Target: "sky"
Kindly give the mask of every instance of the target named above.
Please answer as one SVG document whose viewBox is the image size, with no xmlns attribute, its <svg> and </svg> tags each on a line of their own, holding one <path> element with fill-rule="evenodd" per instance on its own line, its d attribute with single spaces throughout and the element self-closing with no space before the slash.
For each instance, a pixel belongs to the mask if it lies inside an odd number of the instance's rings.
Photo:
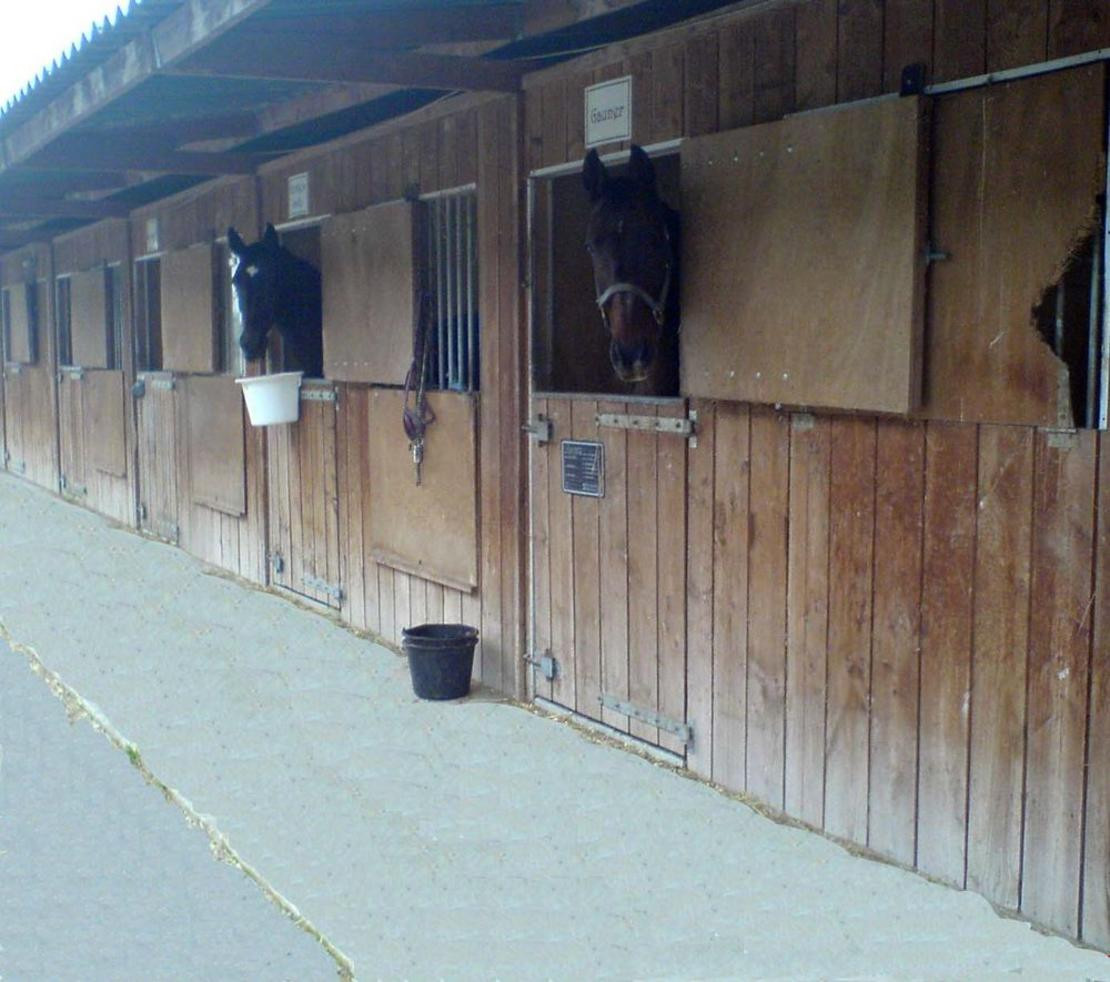
<svg viewBox="0 0 1110 982">
<path fill-rule="evenodd" d="M 113 21 L 117 6 L 126 8 L 128 0 L 19 0 L 9 0 L 5 5 L 14 8 L 5 12 L 5 27 L 0 33 L 0 109 L 48 65 L 71 47 L 82 35 L 89 32 L 94 21 L 102 24 L 104 17 L 109 14 Z"/>
</svg>

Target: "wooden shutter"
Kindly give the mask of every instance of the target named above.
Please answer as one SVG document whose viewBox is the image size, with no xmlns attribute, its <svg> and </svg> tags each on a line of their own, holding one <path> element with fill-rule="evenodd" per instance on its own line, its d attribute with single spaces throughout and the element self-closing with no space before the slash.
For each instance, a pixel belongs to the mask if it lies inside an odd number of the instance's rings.
<svg viewBox="0 0 1110 982">
<path fill-rule="evenodd" d="M 476 400 L 473 395 L 447 392 L 431 392 L 427 398 L 437 420 L 428 427 L 421 483 L 417 485 L 408 441 L 402 425 L 403 391 L 376 389 L 371 394 L 369 418 L 369 472 L 371 476 L 370 545 L 373 558 L 385 564 L 468 592 L 477 585 L 477 519 Z"/>
<path fill-rule="evenodd" d="M 924 103 L 918 98 L 892 99 L 804 114 L 773 123 L 687 140 L 682 149 L 683 188 L 682 379 L 685 394 L 744 401 L 901 413 L 914 409 L 920 399 L 927 200 Z"/>
<path fill-rule="evenodd" d="M 107 299 L 105 285 L 105 273 L 102 268 L 73 275 L 70 280 L 70 317 L 71 363 L 82 367 L 103 368 L 108 366 Z"/>
<path fill-rule="evenodd" d="M 163 357 L 162 366 L 166 371 L 208 373 L 216 371 L 213 250 L 209 244 L 166 254 L 161 261 L 161 313 Z"/>
<path fill-rule="evenodd" d="M 9 331 L 7 338 L 9 346 L 5 354 L 6 361 L 16 363 L 30 363 L 35 360 L 31 335 L 31 322 L 28 301 L 29 288 L 23 285 L 17 285 L 7 289 L 8 299 Z"/>
<path fill-rule="evenodd" d="M 411 362 L 414 319 L 417 313 L 422 251 L 423 209 L 419 203 L 398 201 L 335 217 L 324 223 L 322 231 L 323 329 L 325 375 L 330 379 L 402 385 Z"/>
<path fill-rule="evenodd" d="M 228 376 L 190 377 L 186 384 L 189 475 L 192 501 L 232 515 L 242 515 L 246 513 L 245 454 L 243 412 L 243 400 L 239 386 Z"/>
</svg>

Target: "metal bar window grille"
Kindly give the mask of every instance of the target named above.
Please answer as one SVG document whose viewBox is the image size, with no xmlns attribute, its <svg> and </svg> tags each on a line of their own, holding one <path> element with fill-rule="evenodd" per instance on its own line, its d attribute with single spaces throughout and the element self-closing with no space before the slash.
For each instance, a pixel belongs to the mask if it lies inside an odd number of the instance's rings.
<svg viewBox="0 0 1110 982">
<path fill-rule="evenodd" d="M 477 304 L 476 191 L 468 190 L 432 198 L 427 204 L 428 282 L 427 296 L 434 305 L 433 329 L 434 357 L 430 358 L 430 388 L 470 391 L 479 390 L 479 324 Z"/>
</svg>

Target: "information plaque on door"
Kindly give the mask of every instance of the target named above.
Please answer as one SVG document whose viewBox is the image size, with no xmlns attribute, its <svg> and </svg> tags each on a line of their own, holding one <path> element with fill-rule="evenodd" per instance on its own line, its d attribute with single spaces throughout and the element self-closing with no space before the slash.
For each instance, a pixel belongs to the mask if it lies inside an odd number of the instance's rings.
<svg viewBox="0 0 1110 982">
<path fill-rule="evenodd" d="M 600 498 L 604 496 L 604 447 L 602 443 L 582 441 L 565 440 L 561 442 L 562 458 L 562 488 L 565 493 Z"/>
</svg>

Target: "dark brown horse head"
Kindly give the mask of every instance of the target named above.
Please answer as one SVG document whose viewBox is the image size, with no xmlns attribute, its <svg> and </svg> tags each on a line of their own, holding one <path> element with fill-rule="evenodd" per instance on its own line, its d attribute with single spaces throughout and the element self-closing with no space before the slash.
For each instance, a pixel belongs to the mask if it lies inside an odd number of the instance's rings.
<svg viewBox="0 0 1110 982">
<path fill-rule="evenodd" d="M 632 147 L 627 176 L 611 176 L 595 150 L 591 150 L 584 163 L 583 180 L 593 206 L 587 229 L 586 246 L 592 262 L 598 307 L 610 337 L 610 359 L 618 378 L 627 383 L 641 383 L 657 370 L 658 359 L 677 350 L 672 338 L 677 326 L 677 214 L 662 201 L 657 192 L 654 168 L 648 155 L 638 146 Z"/>
</svg>

